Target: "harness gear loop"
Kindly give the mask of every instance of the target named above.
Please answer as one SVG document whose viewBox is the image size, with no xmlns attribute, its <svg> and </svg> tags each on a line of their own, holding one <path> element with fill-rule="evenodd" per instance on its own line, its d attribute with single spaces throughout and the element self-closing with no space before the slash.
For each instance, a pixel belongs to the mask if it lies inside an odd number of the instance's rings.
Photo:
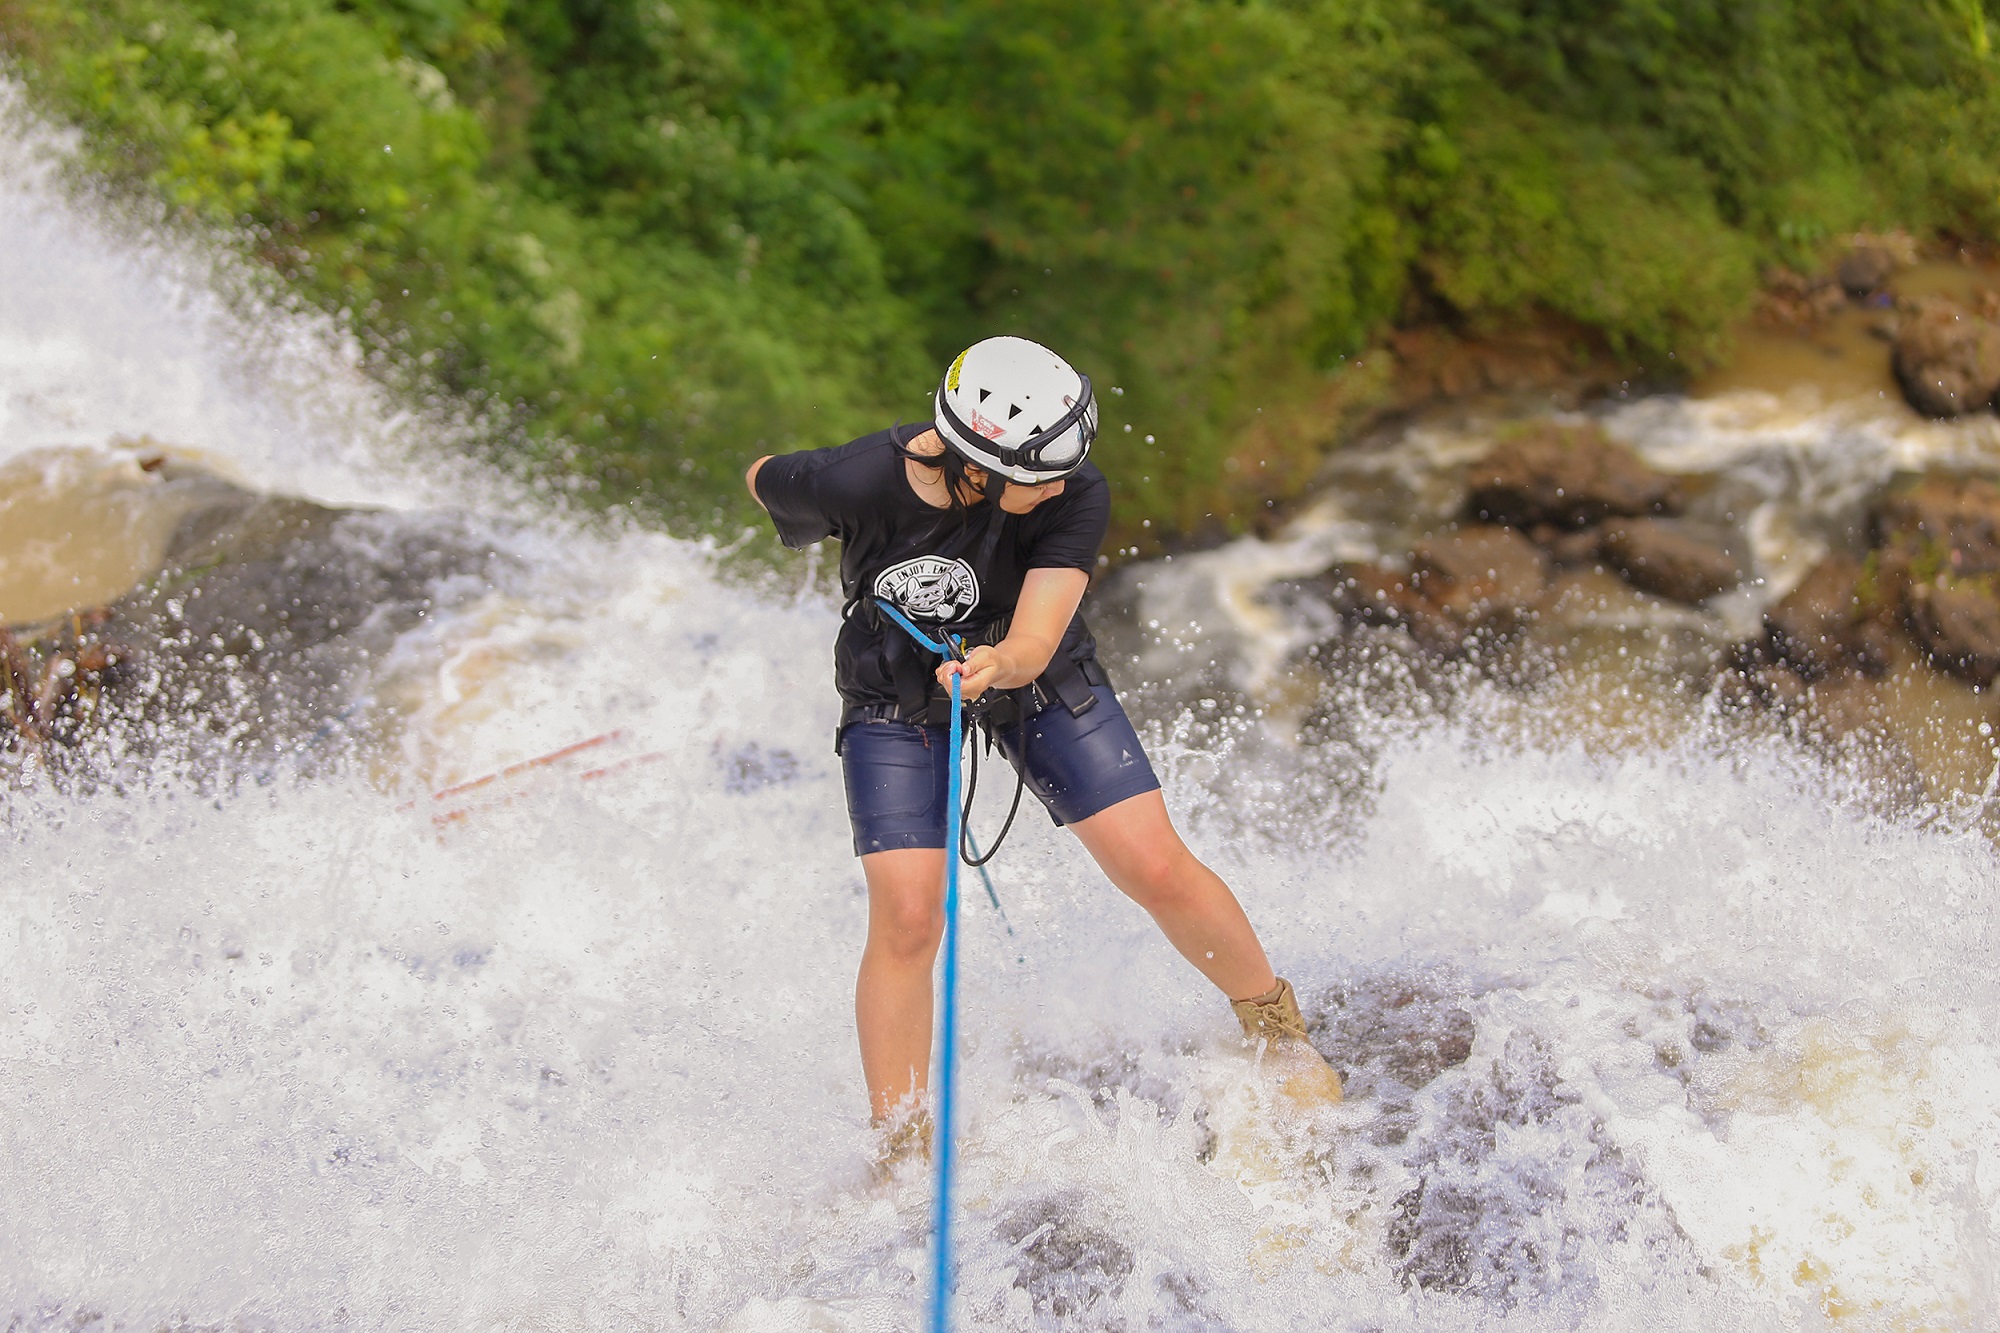
<svg viewBox="0 0 2000 1333">
<path fill-rule="evenodd" d="M 966 866 L 982 868 L 995 857 L 1009 832 L 1018 811 L 1025 786 L 1025 775 L 1017 769 L 1017 783 L 1007 816 L 991 847 L 983 854 L 977 854 L 971 840 L 969 817 L 976 795 L 979 770 L 979 746 L 972 749 L 971 770 L 965 796 L 965 815 L 962 825 L 959 853 Z M 982 724 L 982 729 L 986 731 L 988 749 L 992 747 L 992 732 Z"/>
</svg>

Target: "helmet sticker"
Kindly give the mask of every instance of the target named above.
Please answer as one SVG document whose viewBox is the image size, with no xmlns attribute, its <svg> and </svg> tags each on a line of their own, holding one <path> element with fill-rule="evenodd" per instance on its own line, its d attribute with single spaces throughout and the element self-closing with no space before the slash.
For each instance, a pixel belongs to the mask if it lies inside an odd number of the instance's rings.
<svg viewBox="0 0 2000 1333">
<path fill-rule="evenodd" d="M 956 393 L 960 386 L 962 368 L 965 360 L 971 349 L 969 348 L 960 353 L 950 366 L 946 378 L 946 390 Z"/>
<path fill-rule="evenodd" d="M 946 623 L 961 619 L 979 603 L 979 585 L 973 569 L 963 560 L 927 555 L 913 558 L 886 569 L 876 578 L 875 594 L 889 601 L 912 619 Z"/>
</svg>

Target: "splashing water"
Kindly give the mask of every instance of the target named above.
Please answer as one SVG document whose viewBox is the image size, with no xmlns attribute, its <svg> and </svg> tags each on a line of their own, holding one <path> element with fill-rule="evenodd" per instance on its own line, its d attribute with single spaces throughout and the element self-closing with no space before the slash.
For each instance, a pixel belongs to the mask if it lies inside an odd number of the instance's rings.
<svg viewBox="0 0 2000 1333">
<path fill-rule="evenodd" d="M 723 575 L 710 548 L 633 526 L 592 525 L 424 452 L 433 427 L 388 405 L 312 319 L 218 301 L 211 258 L 113 236 L 49 185 L 45 139 L 22 131 L 0 158 L 0 466 L 112 468 L 144 436 L 258 489 L 374 508 L 381 540 L 342 547 L 360 578 L 415 540 L 481 541 L 505 556 L 506 577 L 430 574 L 430 613 L 392 626 L 339 677 L 370 743 L 313 775 L 248 760 L 235 783 L 189 785 L 132 750 L 107 784 L 70 795 L 28 773 L 6 796 L 0 899 L 0 1311 L 11 1327 L 908 1328 L 921 1312 L 928 1182 L 867 1185 L 865 1108 L 848 1007 L 866 914 L 830 744 L 832 605 Z M 2000 1320 L 1990 1239 L 2000 1202 L 1992 845 L 1963 818 L 1872 815 L 1865 781 L 1774 738 L 1738 739 L 1699 725 L 1645 749 L 1537 740 L 1493 697 L 1432 713 L 1350 702 L 1344 780 L 1322 784 L 1272 718 L 1233 703 L 1285 674 L 1284 661 L 1215 600 L 1112 668 L 1135 683 L 1191 659 L 1208 670 L 1226 727 L 1171 706 L 1147 718 L 1172 803 L 1245 901 L 1351 1092 L 1332 1159 L 1250 1170 L 1231 1108 L 1246 1071 L 1220 1003 L 1059 831 L 1025 818 L 998 867 L 1015 941 L 975 907 L 968 918 L 961 1294 L 966 1328 L 1181 1328 L 1974 1327 Z M 1141 571 L 1160 597 L 1214 584 L 1221 554 Z M 1724 447 L 1710 408 L 1670 410 L 1681 448 Z M 1282 575 L 1284 559 L 1238 551 L 1239 584 Z M 444 790 L 588 739 L 593 745 L 434 800 Z"/>
</svg>

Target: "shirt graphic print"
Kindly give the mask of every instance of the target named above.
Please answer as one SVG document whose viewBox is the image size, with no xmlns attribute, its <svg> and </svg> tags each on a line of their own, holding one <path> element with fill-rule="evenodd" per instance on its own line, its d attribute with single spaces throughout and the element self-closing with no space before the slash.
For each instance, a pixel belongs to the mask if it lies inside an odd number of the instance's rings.
<svg viewBox="0 0 2000 1333">
<path fill-rule="evenodd" d="M 925 620 L 942 624 L 964 619 L 979 603 L 979 584 L 972 567 L 964 560 L 924 554 L 884 569 L 875 581 L 875 592 L 913 620 Z"/>
</svg>

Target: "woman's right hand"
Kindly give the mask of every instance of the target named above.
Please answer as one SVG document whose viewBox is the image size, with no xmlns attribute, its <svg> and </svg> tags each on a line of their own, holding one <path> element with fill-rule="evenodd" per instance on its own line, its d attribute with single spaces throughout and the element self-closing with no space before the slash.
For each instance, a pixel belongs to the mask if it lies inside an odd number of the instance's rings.
<svg viewBox="0 0 2000 1333">
<path fill-rule="evenodd" d="M 996 683 L 1011 664 L 997 646 L 980 645 L 971 649 L 963 661 L 947 661 L 938 668 L 936 675 L 939 684 L 949 689 L 951 676 L 960 676 L 961 698 L 968 702 L 978 698 Z"/>
</svg>

